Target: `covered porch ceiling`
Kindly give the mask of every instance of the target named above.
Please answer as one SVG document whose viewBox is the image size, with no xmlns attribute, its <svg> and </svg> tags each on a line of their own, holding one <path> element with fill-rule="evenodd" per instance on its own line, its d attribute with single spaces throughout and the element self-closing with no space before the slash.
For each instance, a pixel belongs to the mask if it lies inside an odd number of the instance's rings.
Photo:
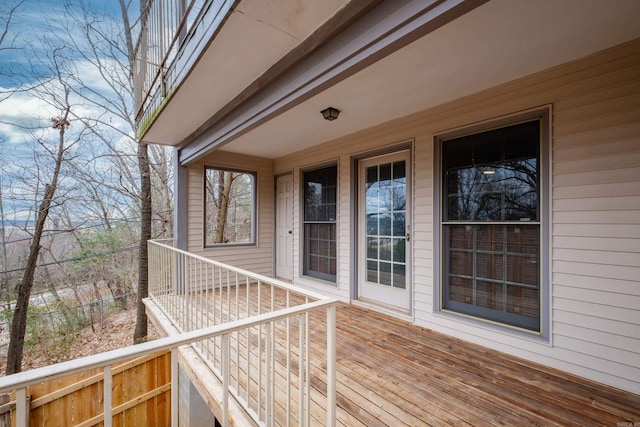
<svg viewBox="0 0 640 427">
<path fill-rule="evenodd" d="M 269 158 L 276 158 L 462 97 L 602 50 L 640 37 L 640 25 L 636 22 L 640 12 L 640 2 L 633 0 L 619 0 L 613 3 L 601 0 L 561 0 L 557 1 L 491 0 L 478 6 L 405 46 L 388 54 L 378 61 L 298 102 L 255 124 L 226 134 L 224 138 L 210 138 L 214 143 L 207 142 L 210 135 L 215 136 L 215 123 L 194 133 L 196 128 L 182 129 L 171 145 L 182 145 L 184 154 L 181 160 L 185 164 L 215 149 Z M 332 122 L 323 120 L 320 111 L 330 106 L 341 110 L 340 117 Z M 180 119 L 174 114 L 170 120 L 172 126 Z"/>
</svg>

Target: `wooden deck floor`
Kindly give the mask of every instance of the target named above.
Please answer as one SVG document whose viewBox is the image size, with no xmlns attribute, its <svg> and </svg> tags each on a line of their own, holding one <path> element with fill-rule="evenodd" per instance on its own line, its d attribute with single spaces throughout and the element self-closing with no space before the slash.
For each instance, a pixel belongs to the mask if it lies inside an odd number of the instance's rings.
<svg viewBox="0 0 640 427">
<path fill-rule="evenodd" d="M 339 302 L 337 309 L 337 425 L 342 426 L 433 426 L 452 425 L 485 426 L 503 425 L 514 426 L 583 426 L 600 425 L 605 426 L 640 425 L 640 396 L 591 382 L 577 377 L 441 334 L 371 310 Z M 324 334 L 326 319 L 324 313 L 311 315 L 310 324 L 317 332 L 311 342 L 312 425 L 324 425 L 326 364 Z"/>
<path fill-rule="evenodd" d="M 607 387 L 469 343 L 369 310 L 346 304 L 339 304 L 337 311 L 337 380 L 338 424 L 345 426 L 370 426 L 506 425 L 513 426 L 536 425 L 584 426 L 589 425 L 615 426 L 627 422 L 640 423 L 640 396 Z"/>
</svg>

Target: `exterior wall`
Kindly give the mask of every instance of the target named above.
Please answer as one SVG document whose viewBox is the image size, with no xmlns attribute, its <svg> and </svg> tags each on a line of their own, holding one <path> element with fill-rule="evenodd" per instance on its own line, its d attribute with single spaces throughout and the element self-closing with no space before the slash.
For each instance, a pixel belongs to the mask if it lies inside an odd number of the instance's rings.
<svg viewBox="0 0 640 427">
<path fill-rule="evenodd" d="M 350 300 L 354 265 L 352 221 L 353 202 L 351 189 L 353 158 L 398 143 L 409 142 L 414 148 L 412 242 L 414 297 L 412 320 L 417 324 L 636 393 L 640 393 L 640 40 L 581 60 L 499 86 L 453 102 L 276 160 L 273 167 L 276 174 L 293 171 L 296 192 L 294 199 L 294 283 Z M 434 230 L 438 227 L 434 213 L 434 198 L 439 190 L 434 188 L 434 137 L 448 131 L 545 105 L 551 106 L 551 205 L 547 210 L 547 219 L 551 218 L 550 295 L 546 295 L 550 302 L 551 333 L 546 338 L 438 311 L 436 303 L 438 284 L 434 282 Z M 300 277 L 300 170 L 336 160 L 339 166 L 338 265 L 337 286 Z"/>
<path fill-rule="evenodd" d="M 187 194 L 187 250 L 192 253 L 214 259 L 241 268 L 269 276 L 273 275 L 274 219 L 274 183 L 272 161 L 268 159 L 246 156 L 222 152 L 217 152 L 187 166 Z M 204 170 L 205 166 L 216 166 L 257 172 L 256 246 L 239 245 L 222 245 L 218 247 L 204 247 Z"/>
</svg>

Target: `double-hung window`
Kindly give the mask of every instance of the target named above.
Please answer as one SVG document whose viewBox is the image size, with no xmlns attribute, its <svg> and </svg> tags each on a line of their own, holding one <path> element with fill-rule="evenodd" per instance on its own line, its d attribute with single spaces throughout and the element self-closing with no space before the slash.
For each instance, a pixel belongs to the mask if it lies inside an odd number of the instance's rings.
<svg viewBox="0 0 640 427">
<path fill-rule="evenodd" d="M 303 221 L 304 246 L 303 259 L 303 274 L 309 276 L 329 281 L 336 282 L 337 251 L 336 244 L 336 219 L 337 197 L 337 165 L 303 172 L 303 179 L 304 214 Z"/>
<path fill-rule="evenodd" d="M 440 141 L 441 167 L 441 200 L 440 227 L 442 250 L 442 309 L 452 311 L 541 333 L 542 291 L 541 269 L 542 263 L 541 179 L 542 123 L 540 117 L 506 126 Z"/>
</svg>

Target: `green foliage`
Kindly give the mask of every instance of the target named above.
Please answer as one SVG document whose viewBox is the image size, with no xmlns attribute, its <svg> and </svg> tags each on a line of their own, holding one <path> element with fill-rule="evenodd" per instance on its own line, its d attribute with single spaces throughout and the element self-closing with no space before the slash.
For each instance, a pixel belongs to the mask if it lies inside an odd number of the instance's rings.
<svg viewBox="0 0 640 427">
<path fill-rule="evenodd" d="M 104 280 L 111 282 L 118 282 L 120 277 L 125 277 L 133 267 L 128 253 L 118 253 L 119 250 L 131 244 L 128 240 L 131 234 L 126 225 L 115 226 L 111 231 L 102 231 L 85 233 L 77 237 L 78 246 L 81 248 L 73 253 L 72 257 L 78 259 L 73 264 L 73 268 L 78 276 L 85 280 L 93 281 Z"/>
<path fill-rule="evenodd" d="M 122 234 L 115 231 L 102 231 L 98 232 L 84 234 L 78 237 L 78 243 L 81 249 L 73 254 L 73 258 L 85 258 L 119 249 L 124 246 L 124 240 L 121 235 Z M 103 256 L 91 258 L 87 260 L 80 259 L 80 262 L 98 263 Z"/>
<path fill-rule="evenodd" d="M 61 317 L 63 310 L 59 308 L 53 309 L 51 307 L 30 305 L 28 309 L 25 343 L 26 348 L 38 345 L 45 345 L 50 351 L 51 355 L 57 355 L 67 350 L 74 340 L 78 331 L 87 324 L 87 320 L 75 315 Z"/>
<path fill-rule="evenodd" d="M 89 323 L 89 319 L 83 317 L 65 307 L 61 307 L 30 305 L 27 314 L 27 324 L 25 336 L 25 352 L 37 357 L 45 356 L 47 363 L 54 363 L 61 360 L 66 360 L 71 347 L 77 339 L 80 330 Z M 2 310 L 0 314 L 0 319 L 5 320 L 10 324 L 13 316 L 13 310 Z M 67 303 L 63 301 L 59 305 Z"/>
</svg>

